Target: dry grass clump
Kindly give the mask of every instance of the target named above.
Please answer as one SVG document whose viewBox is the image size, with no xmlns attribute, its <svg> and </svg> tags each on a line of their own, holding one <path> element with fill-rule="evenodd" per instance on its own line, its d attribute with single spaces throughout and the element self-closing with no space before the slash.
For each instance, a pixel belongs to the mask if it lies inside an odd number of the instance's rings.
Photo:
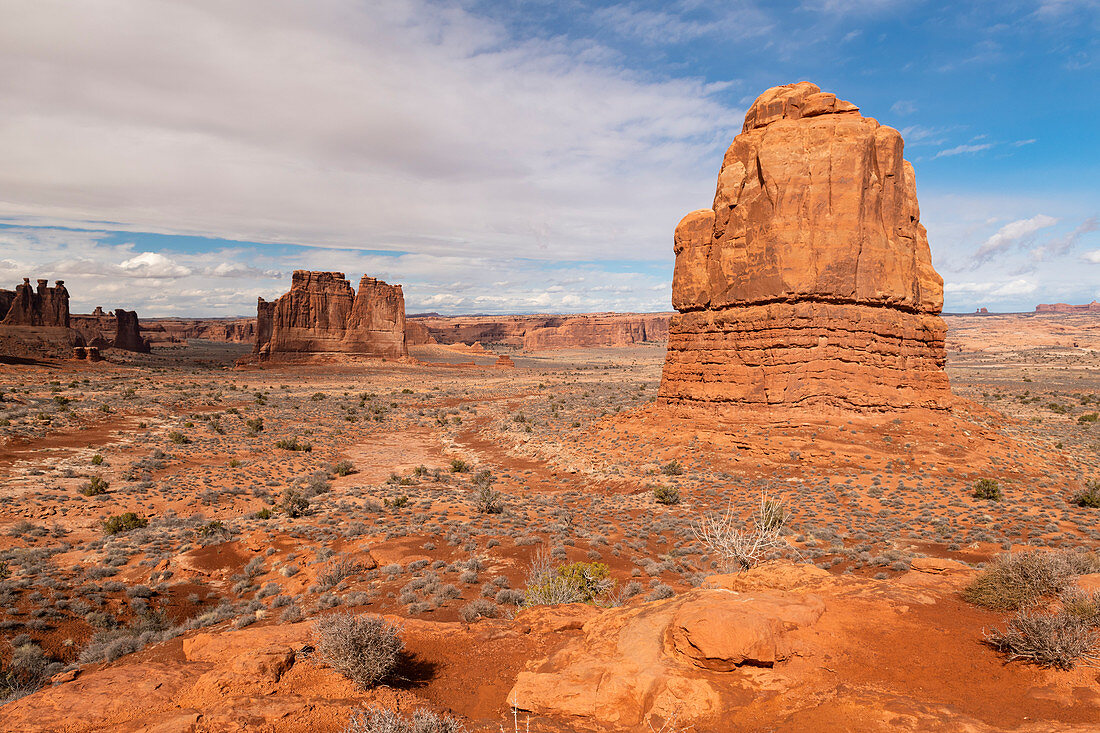
<svg viewBox="0 0 1100 733">
<path fill-rule="evenodd" d="M 399 635 L 400 628 L 387 622 L 378 615 L 338 613 L 324 616 L 314 623 L 314 631 L 317 641 L 317 651 L 322 660 L 364 689 L 368 689 L 376 685 L 392 673 L 405 646 Z"/>
<path fill-rule="evenodd" d="M 1097 571 L 1100 567 L 1100 558 L 1096 554 L 1073 551 L 1031 551 L 1000 555 L 963 591 L 965 601 L 987 608 L 999 610 L 1017 610 L 1033 605 L 1045 597 L 1057 595 L 1067 588 L 1075 577 Z"/>
<path fill-rule="evenodd" d="M 406 720 L 393 711 L 380 709 L 373 709 L 353 715 L 343 733 L 464 733 L 466 729 L 459 721 L 449 716 L 436 714 L 422 709 L 414 711 L 411 720 Z"/>
<path fill-rule="evenodd" d="M 523 605 L 529 606 L 577 603 L 594 603 L 602 599 L 613 589 L 615 582 L 611 577 L 608 566 L 597 562 L 577 562 L 558 566 L 554 565 L 551 555 L 541 547 L 529 569 Z"/>
<path fill-rule="evenodd" d="M 995 648 L 1009 655 L 1009 659 L 1025 659 L 1044 667 L 1072 669 L 1078 661 L 1097 659 L 1095 651 L 1100 641 L 1095 622 L 1064 609 L 1054 614 L 1044 614 L 1025 610 L 1017 613 L 1009 620 L 1005 631 L 994 631 L 986 636 L 987 642 Z"/>
</svg>

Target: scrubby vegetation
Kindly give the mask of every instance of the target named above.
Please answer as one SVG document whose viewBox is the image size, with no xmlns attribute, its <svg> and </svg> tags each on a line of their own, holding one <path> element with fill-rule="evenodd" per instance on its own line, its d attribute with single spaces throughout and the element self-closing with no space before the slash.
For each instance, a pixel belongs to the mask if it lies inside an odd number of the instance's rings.
<svg viewBox="0 0 1100 733">
<path fill-rule="evenodd" d="M 394 672 L 404 645 L 400 637 L 400 629 L 376 615 L 355 615 L 348 613 L 336 613 L 321 617 L 314 624 L 317 652 L 324 662 L 340 672 L 363 689 L 368 689 L 380 683 Z"/>
</svg>

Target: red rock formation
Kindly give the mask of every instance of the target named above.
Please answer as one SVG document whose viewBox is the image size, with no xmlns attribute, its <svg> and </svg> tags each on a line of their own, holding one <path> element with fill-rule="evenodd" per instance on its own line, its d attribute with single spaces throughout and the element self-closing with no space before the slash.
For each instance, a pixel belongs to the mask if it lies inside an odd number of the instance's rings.
<svg viewBox="0 0 1100 733">
<path fill-rule="evenodd" d="M 354 354 L 397 358 L 406 355 L 404 301 L 401 285 L 392 286 L 368 276 L 362 277 L 358 295 L 341 273 L 297 271 L 293 275 L 291 290 L 273 303 L 258 300 L 256 353 L 261 359 L 284 358 L 326 353 Z"/>
<path fill-rule="evenodd" d="M 411 320 L 406 320 L 406 342 L 407 346 L 427 345 L 437 343 L 428 329 L 424 324 Z"/>
<path fill-rule="evenodd" d="M 493 367 L 500 368 L 515 368 L 515 362 L 507 355 L 499 355 Z"/>
<path fill-rule="evenodd" d="M 950 390 L 943 366 L 945 325 L 939 316 L 942 306 L 942 280 L 933 268 L 924 228 L 920 223 L 913 168 L 904 158 L 900 133 L 858 113 L 858 108 L 806 82 L 769 89 L 750 108 L 742 131 L 725 154 L 712 208 L 687 214 L 675 232 L 674 308 L 660 395 L 665 404 L 726 406 L 815 405 L 853 409 L 941 407 Z"/>
<path fill-rule="evenodd" d="M 1100 302 L 1094 301 L 1088 304 L 1074 305 L 1064 303 L 1048 304 L 1040 304 L 1036 306 L 1035 313 L 1100 313 Z"/>
<path fill-rule="evenodd" d="M 84 343 L 99 348 L 116 348 L 141 353 L 149 353 L 150 347 L 149 341 L 142 337 L 142 330 L 136 312 L 119 309 L 105 314 L 100 306 L 91 314 L 75 314 L 71 316 L 71 327 L 79 333 Z"/>
<path fill-rule="evenodd" d="M 648 314 L 596 313 L 598 314 L 506 316 L 429 316 L 410 319 L 409 323 L 424 328 L 436 343 L 448 344 L 481 342 L 485 344 L 537 350 L 553 348 L 613 347 L 666 341 L 670 314 Z"/>
<path fill-rule="evenodd" d="M 15 291 L 0 291 L 0 306 L 6 304 L 6 314 L 0 323 L 4 325 L 53 327 L 69 328 L 69 296 L 62 280 L 58 280 L 53 288 L 47 287 L 47 279 L 38 279 L 37 290 L 33 289 L 28 278 L 24 278 L 24 282 L 16 287 Z"/>
</svg>

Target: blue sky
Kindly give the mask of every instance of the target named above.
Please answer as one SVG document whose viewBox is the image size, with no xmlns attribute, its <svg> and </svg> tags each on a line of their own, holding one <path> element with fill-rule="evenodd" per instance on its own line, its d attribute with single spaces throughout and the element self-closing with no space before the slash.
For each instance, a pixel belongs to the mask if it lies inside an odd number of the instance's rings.
<svg viewBox="0 0 1100 733">
<path fill-rule="evenodd" d="M 0 1 L 0 283 L 43 276 L 66 279 L 76 311 L 123 306 L 148 316 L 250 314 L 257 298 L 285 292 L 292 269 L 328 269 L 404 283 L 409 312 L 566 312 L 669 309 L 673 228 L 683 213 L 709 205 L 721 159 L 754 96 L 772 85 L 809 79 L 904 133 L 936 267 L 945 278 L 946 310 L 1030 310 L 1039 302 L 1100 299 L 1100 2 L 1093 0 L 945 3 L 874 0 L 625 2 L 372 0 L 243 0 L 234 3 L 155 0 Z"/>
</svg>

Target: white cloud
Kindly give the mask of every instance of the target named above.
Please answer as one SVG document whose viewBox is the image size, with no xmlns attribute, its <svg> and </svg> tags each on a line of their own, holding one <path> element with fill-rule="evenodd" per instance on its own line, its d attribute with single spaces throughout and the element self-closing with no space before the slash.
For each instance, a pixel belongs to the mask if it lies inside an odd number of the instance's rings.
<svg viewBox="0 0 1100 733">
<path fill-rule="evenodd" d="M 1010 298 L 1014 296 L 1030 295 L 1039 288 L 1036 282 L 1021 278 L 1005 282 L 977 282 L 945 283 L 945 293 L 954 294 L 974 294 L 995 297 Z"/>
<path fill-rule="evenodd" d="M 738 130 L 743 114 L 714 98 L 723 85 L 688 79 L 665 80 L 623 70 L 612 53 L 588 41 L 511 39 L 504 27 L 452 4 L 427 0 L 178 2 L 166 0 L 37 0 L 31 3 L 0 0 L 0 95 L 5 111 L 0 117 L 0 217 L 24 224 L 80 226 L 205 235 L 237 240 L 479 256 L 499 251 L 543 259 L 669 259 L 671 231 L 683 213 L 710 199 L 722 151 Z"/>
<path fill-rule="evenodd" d="M 892 112 L 900 116 L 906 116 L 915 113 L 917 110 L 915 103 L 910 100 L 899 100 L 890 107 Z"/>
<path fill-rule="evenodd" d="M 1042 214 L 1039 214 L 1030 218 L 1017 220 L 1003 226 L 980 246 L 974 256 L 974 262 L 979 263 L 987 261 L 990 257 L 1024 241 L 1042 229 L 1052 226 L 1057 223 L 1058 219 Z"/>
<path fill-rule="evenodd" d="M 176 278 L 185 277 L 193 273 L 190 269 L 179 265 L 169 258 L 161 254 L 153 252 L 144 252 L 136 256 L 123 261 L 118 265 L 121 269 L 132 276 L 152 278 Z"/>
<path fill-rule="evenodd" d="M 979 152 L 992 148 L 995 144 L 991 143 L 982 143 L 980 144 L 963 144 L 937 152 L 934 158 L 946 157 Z"/>
<path fill-rule="evenodd" d="M 1063 256 L 1073 249 L 1084 235 L 1100 230 L 1100 218 L 1093 216 L 1088 218 L 1072 231 L 1062 236 L 1055 238 L 1032 250 L 1032 256 L 1034 260 L 1045 260 L 1055 257 Z"/>
<path fill-rule="evenodd" d="M 1100 264 L 1100 249 L 1096 249 L 1085 253 L 1082 255 L 1082 259 L 1088 262 L 1096 264 Z"/>
</svg>

